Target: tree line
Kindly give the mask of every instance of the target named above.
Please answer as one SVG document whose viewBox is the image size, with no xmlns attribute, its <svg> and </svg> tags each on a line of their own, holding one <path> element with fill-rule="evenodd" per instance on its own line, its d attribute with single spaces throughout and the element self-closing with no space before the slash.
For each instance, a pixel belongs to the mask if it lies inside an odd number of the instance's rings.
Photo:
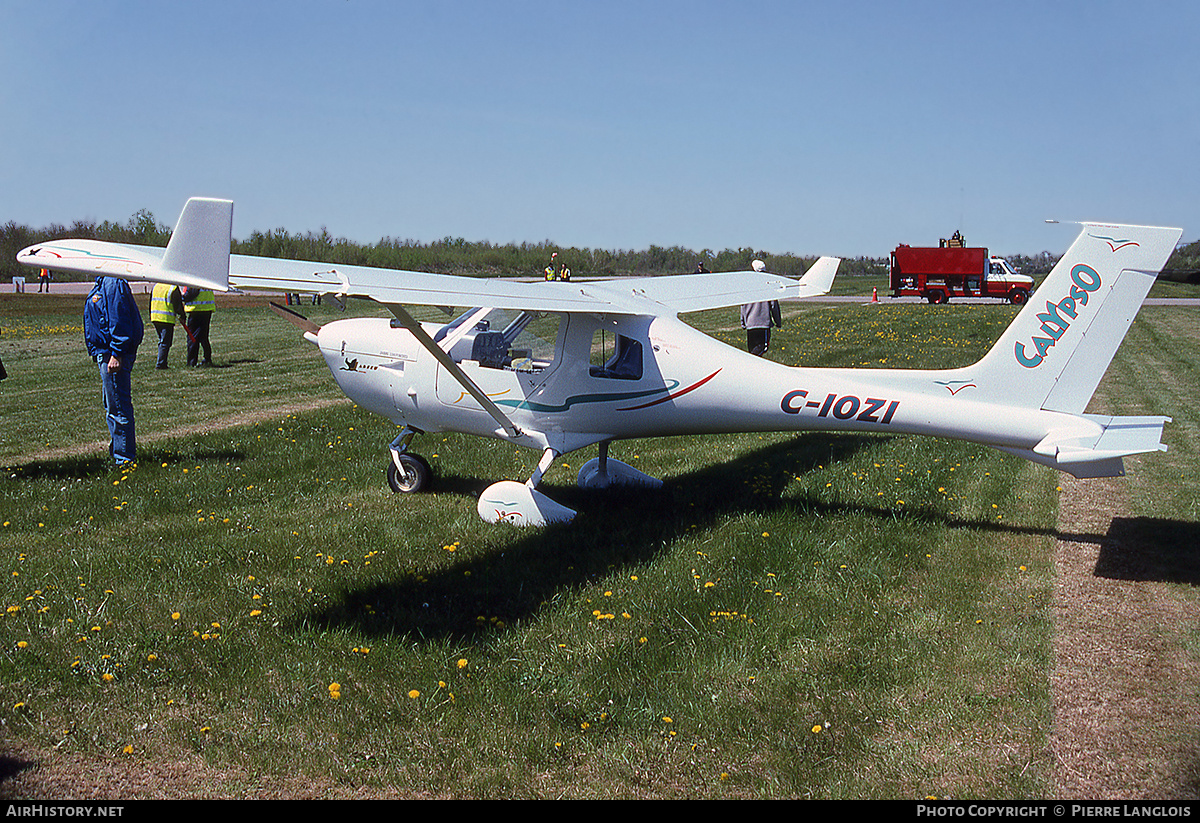
<svg viewBox="0 0 1200 823">
<path fill-rule="evenodd" d="M 770 271 L 789 276 L 801 276 L 816 258 L 786 254 L 775 254 L 752 248 L 696 251 L 679 246 L 665 247 L 653 245 L 643 250 L 609 250 L 560 246 L 550 241 L 498 244 L 449 236 L 432 242 L 385 237 L 369 245 L 334 237 L 324 228 L 317 232 L 296 233 L 280 228 L 267 231 L 253 231 L 247 238 L 231 242 L 231 251 L 236 254 L 306 260 L 332 264 L 354 265 L 477 276 L 539 276 L 554 254 L 556 263 L 565 263 L 575 276 L 657 275 L 695 271 L 699 263 L 711 271 L 747 270 L 754 259 L 762 259 Z M 14 261 L 18 250 L 53 238 L 76 237 L 139 245 L 166 246 L 172 229 L 158 222 L 150 211 L 140 210 L 123 223 L 76 221 L 69 226 L 27 227 L 11 221 L 0 228 L 0 279 L 7 281 L 14 275 L 28 277 L 29 271 Z M 883 263 L 863 258 L 842 264 L 841 273 L 864 273 Z"/>
<path fill-rule="evenodd" d="M 430 242 L 385 237 L 370 245 L 332 237 L 324 227 L 318 232 L 295 233 L 281 228 L 253 232 L 246 239 L 232 241 L 231 252 L 238 254 L 308 260 L 317 262 L 479 276 L 539 276 L 553 254 L 570 268 L 574 276 L 660 275 L 695 271 L 700 263 L 711 272 L 749 270 L 752 260 L 761 259 L 769 271 L 791 277 L 800 277 L 815 259 L 790 253 L 776 254 L 748 247 L 716 251 L 652 245 L 644 250 L 608 250 L 559 246 L 551 241 L 498 244 L 448 237 Z M 166 246 L 172 229 L 158 222 L 149 210 L 136 211 L 125 223 L 77 221 L 68 226 L 54 225 L 35 229 L 11 221 L 0 228 L 0 282 L 11 282 L 12 276 L 30 276 L 30 270 L 14 262 L 17 252 L 30 245 L 64 237 L 77 237 L 139 245 Z M 1200 271 L 1200 240 L 1176 249 L 1162 276 L 1184 280 Z M 1036 255 L 1012 255 L 1007 258 L 1018 270 L 1034 275 L 1048 273 L 1058 258 L 1046 251 Z M 843 260 L 838 276 L 886 273 L 888 258 L 861 257 Z"/>
</svg>

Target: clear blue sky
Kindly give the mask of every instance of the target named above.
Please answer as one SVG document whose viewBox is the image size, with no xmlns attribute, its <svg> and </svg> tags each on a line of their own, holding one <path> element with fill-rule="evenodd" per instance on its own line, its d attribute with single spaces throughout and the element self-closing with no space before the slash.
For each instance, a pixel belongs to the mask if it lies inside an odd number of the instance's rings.
<svg viewBox="0 0 1200 823">
<path fill-rule="evenodd" d="M 170 226 L 191 194 L 233 198 L 235 237 L 259 230 L 320 231 L 368 244 L 386 236 L 427 241 L 449 236 L 499 243 L 548 240 L 567 246 L 625 249 L 680 245 L 699 250 L 747 247 L 778 253 L 884 256 L 898 243 L 928 244 L 961 229 L 969 241 L 1002 254 L 1064 251 L 1076 230 L 1043 219 L 1116 221 L 1183 226 L 1185 240 L 1200 238 L 1200 4 L 1193 0 L 865 2 L 654 2 L 408 2 L 380 0 L 132 2 L 84 0 L 0 0 L 0 219 L 38 227 L 80 219 L 124 221 L 143 207 Z"/>
</svg>

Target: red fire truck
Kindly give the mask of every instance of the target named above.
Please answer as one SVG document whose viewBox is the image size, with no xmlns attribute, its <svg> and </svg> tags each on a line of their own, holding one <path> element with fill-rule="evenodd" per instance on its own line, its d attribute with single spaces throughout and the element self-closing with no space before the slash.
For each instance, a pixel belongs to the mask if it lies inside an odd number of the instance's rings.
<svg viewBox="0 0 1200 823">
<path fill-rule="evenodd" d="M 942 240 L 940 247 L 916 247 L 900 244 L 891 255 L 891 274 L 890 285 L 893 297 L 912 295 L 923 297 L 931 303 L 945 303 L 952 297 L 989 297 L 1003 299 L 1015 304 L 1024 304 L 1033 290 L 1033 278 L 1017 273 L 1004 258 L 989 255 L 986 248 L 968 248 L 958 232 L 949 240 Z"/>
</svg>

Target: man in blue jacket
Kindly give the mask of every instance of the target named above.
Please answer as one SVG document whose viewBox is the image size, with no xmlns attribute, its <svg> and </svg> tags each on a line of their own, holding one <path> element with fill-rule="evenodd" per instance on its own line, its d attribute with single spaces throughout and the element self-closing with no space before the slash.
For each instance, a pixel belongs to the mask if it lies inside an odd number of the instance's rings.
<svg viewBox="0 0 1200 823">
<path fill-rule="evenodd" d="M 102 276 L 97 278 L 84 307 L 84 334 L 89 354 L 97 362 L 101 379 L 107 422 L 110 433 L 110 454 L 118 464 L 136 461 L 136 444 L 130 374 L 144 331 L 144 324 L 128 283 L 122 279 Z"/>
</svg>

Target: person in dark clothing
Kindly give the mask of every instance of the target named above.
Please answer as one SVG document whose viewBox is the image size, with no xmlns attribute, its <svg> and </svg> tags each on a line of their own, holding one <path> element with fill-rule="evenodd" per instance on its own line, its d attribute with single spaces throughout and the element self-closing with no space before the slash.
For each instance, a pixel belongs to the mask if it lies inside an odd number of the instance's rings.
<svg viewBox="0 0 1200 823">
<path fill-rule="evenodd" d="M 769 301 L 741 305 L 741 323 L 747 334 L 747 348 L 750 353 L 761 356 L 768 350 L 772 327 L 782 327 L 780 305 L 778 301 Z M 759 259 L 752 262 L 753 270 L 760 272 L 765 271 L 765 266 Z"/>
<path fill-rule="evenodd" d="M 182 294 L 185 313 L 187 320 L 186 325 L 189 335 L 187 350 L 187 366 L 212 366 L 212 351 L 209 337 L 212 315 L 215 310 L 215 297 L 213 291 L 190 287 L 186 287 Z M 198 359 L 202 350 L 203 359 Z"/>
<path fill-rule="evenodd" d="M 186 330 L 186 319 L 180 289 L 176 286 L 164 283 L 156 283 L 153 288 L 150 306 L 150 317 L 157 334 L 158 346 L 156 369 L 167 369 L 169 352 L 173 342 L 175 328 L 177 321 Z"/>
<path fill-rule="evenodd" d="M 84 332 L 88 353 L 97 363 L 101 379 L 103 399 L 110 436 L 110 455 L 119 465 L 136 461 L 136 439 L 130 375 L 144 332 L 144 324 L 128 283 L 118 278 L 101 276 L 97 278 L 84 306 Z"/>
<path fill-rule="evenodd" d="M 761 356 L 769 349 L 771 327 L 781 327 L 781 313 L 779 301 L 769 301 L 742 305 L 741 311 L 742 323 L 747 333 L 747 348 L 750 353 Z"/>
</svg>

